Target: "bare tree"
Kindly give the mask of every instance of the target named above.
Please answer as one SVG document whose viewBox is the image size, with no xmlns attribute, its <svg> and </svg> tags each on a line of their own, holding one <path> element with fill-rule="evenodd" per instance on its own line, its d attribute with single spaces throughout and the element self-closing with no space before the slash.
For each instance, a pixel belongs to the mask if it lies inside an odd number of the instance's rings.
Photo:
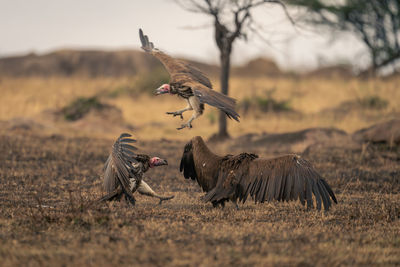
<svg viewBox="0 0 400 267">
<path fill-rule="evenodd" d="M 340 31 L 353 32 L 365 45 L 369 52 L 371 60 L 371 66 L 363 71 L 364 74 L 375 74 L 377 70 L 394 63 L 400 59 L 400 0 L 348 0 L 336 1 L 314 0 L 285 0 L 288 4 L 303 7 L 309 12 L 303 15 L 304 20 L 312 25 L 327 27 Z"/>
<path fill-rule="evenodd" d="M 220 79 L 221 93 L 228 95 L 229 91 L 230 62 L 233 43 L 238 39 L 242 39 L 247 40 L 247 34 L 251 31 L 256 31 L 253 25 L 254 21 L 251 13 L 253 9 L 266 4 L 277 4 L 282 6 L 288 18 L 292 21 L 283 3 L 279 0 L 180 0 L 182 1 L 176 0 L 177 3 L 186 10 L 192 12 L 205 14 L 211 17 L 213 21 L 215 41 L 220 52 L 220 64 L 221 68 Z M 215 137 L 219 139 L 224 139 L 229 137 L 227 129 L 227 121 L 224 113 L 220 111 L 219 120 L 219 129 L 218 133 Z"/>
</svg>

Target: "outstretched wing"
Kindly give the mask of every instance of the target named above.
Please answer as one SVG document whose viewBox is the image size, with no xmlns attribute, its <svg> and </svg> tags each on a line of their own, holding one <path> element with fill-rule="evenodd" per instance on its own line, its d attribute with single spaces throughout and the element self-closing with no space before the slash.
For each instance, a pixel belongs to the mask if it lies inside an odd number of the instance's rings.
<svg viewBox="0 0 400 267">
<path fill-rule="evenodd" d="M 157 49 L 151 41 L 150 43 L 148 36 L 143 34 L 142 29 L 139 29 L 139 35 L 141 42 L 143 50 L 157 58 L 162 63 L 169 73 L 171 77 L 171 83 L 182 83 L 186 81 L 195 81 L 200 83 L 212 89 L 212 85 L 209 79 L 199 70 L 195 67 L 187 63 L 177 59 L 173 58 Z"/>
<path fill-rule="evenodd" d="M 241 166 L 237 169 L 220 173 L 220 177 L 224 182 L 219 182 L 213 193 L 210 191 L 210 196 L 206 196 L 207 200 L 214 201 L 229 198 L 229 194 L 240 201 L 244 203 L 249 195 L 257 202 L 262 202 L 275 200 L 281 201 L 299 200 L 304 206 L 306 201 L 308 209 L 313 207 L 313 194 L 316 202 L 317 209 L 321 210 L 321 203 L 327 211 L 332 204 L 331 199 L 337 204 L 337 200 L 331 188 L 324 179 L 320 176 L 309 162 L 295 155 L 286 156 L 269 160 L 265 159 L 256 159 L 250 162 L 247 167 Z M 225 191 L 225 195 L 220 193 Z"/>
<path fill-rule="evenodd" d="M 235 99 L 218 92 L 196 82 L 187 82 L 183 83 L 183 87 L 190 87 L 192 90 L 194 95 L 198 97 L 200 101 L 203 105 L 204 103 L 215 107 L 223 111 L 230 118 L 239 121 L 240 115 L 235 111 L 236 103 Z"/>
<path fill-rule="evenodd" d="M 135 154 L 134 151 L 137 148 L 129 144 L 137 141 L 132 139 L 130 134 L 122 133 L 112 146 L 112 150 L 103 168 L 104 172 L 104 186 L 105 190 L 109 193 L 113 192 L 120 184 L 124 193 L 131 197 L 129 176 L 130 178 L 132 163 L 138 163 L 134 158 Z"/>
</svg>

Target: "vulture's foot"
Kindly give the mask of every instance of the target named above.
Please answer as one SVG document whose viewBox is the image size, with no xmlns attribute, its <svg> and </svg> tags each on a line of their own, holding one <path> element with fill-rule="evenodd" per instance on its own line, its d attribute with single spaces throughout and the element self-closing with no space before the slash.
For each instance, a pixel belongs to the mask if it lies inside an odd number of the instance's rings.
<svg viewBox="0 0 400 267">
<path fill-rule="evenodd" d="M 173 196 L 164 197 L 160 197 L 159 205 L 161 205 L 163 201 L 169 200 L 174 198 L 174 194 Z"/>
<path fill-rule="evenodd" d="M 180 116 L 181 120 L 183 120 L 183 116 L 182 113 L 184 112 L 177 111 L 175 112 L 166 112 L 166 114 L 171 115 L 173 115 L 173 117 L 178 116 Z"/>
<path fill-rule="evenodd" d="M 182 126 L 176 129 L 179 130 L 186 128 L 190 128 L 188 129 L 192 128 L 192 126 L 190 122 L 189 122 L 185 124 L 180 125 Z"/>
<path fill-rule="evenodd" d="M 135 206 L 135 202 L 136 202 L 135 198 L 133 196 L 131 197 L 127 195 L 125 195 L 125 198 L 127 202 L 128 202 L 133 206 Z"/>
</svg>

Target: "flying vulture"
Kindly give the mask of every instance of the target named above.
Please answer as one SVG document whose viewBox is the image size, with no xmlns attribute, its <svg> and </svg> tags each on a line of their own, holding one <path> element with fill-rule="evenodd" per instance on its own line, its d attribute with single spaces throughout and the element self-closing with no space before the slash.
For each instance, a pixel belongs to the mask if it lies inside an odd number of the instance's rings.
<svg viewBox="0 0 400 267">
<path fill-rule="evenodd" d="M 208 104 L 217 108 L 224 112 L 228 117 L 238 121 L 240 116 L 235 110 L 236 100 L 232 98 L 213 90 L 211 82 L 201 71 L 187 63 L 171 57 L 154 47 L 153 43 L 149 41 L 148 36 L 144 35 L 141 29 L 139 29 L 139 34 L 143 50 L 160 60 L 171 76 L 170 83 L 161 85 L 156 91 L 156 95 L 167 94 L 165 93 L 176 94 L 187 101 L 187 105 L 184 109 L 173 112 L 168 112 L 166 113 L 174 116 L 179 116 L 183 119 L 182 113 L 189 110 L 193 110 L 193 115 L 187 122 L 177 129 L 192 128 L 192 121 L 201 115 L 204 110 L 204 104 Z"/>
<path fill-rule="evenodd" d="M 141 194 L 147 195 L 153 197 L 160 198 L 160 205 L 162 201 L 171 199 L 175 196 L 168 197 L 157 195 L 143 179 L 143 174 L 151 168 L 164 165 L 168 165 L 167 161 L 158 157 L 149 157 L 148 155 L 140 154 L 136 154 L 134 151 L 138 149 L 132 145 L 136 140 L 132 139 L 130 134 L 122 133 L 112 146 L 112 150 L 103 168 L 104 174 L 104 181 L 103 185 L 108 194 L 100 199 L 100 201 L 119 199 L 124 195 L 129 202 L 133 205 L 135 205 L 135 201 L 133 194 L 136 190 Z"/>
<path fill-rule="evenodd" d="M 198 136 L 193 138 L 185 146 L 180 165 L 180 170 L 186 179 L 196 180 L 206 194 L 203 200 L 212 202 L 214 207 L 220 205 L 223 207 L 226 201 L 232 201 L 238 209 L 237 201 L 244 203 L 249 196 L 254 199 L 255 203 L 275 200 L 281 201 L 299 200 L 304 206 L 307 201 L 307 208 L 313 208 L 313 194 L 316 202 L 317 209 L 320 210 L 322 204 L 327 212 L 332 204 L 331 199 L 337 204 L 336 198 L 331 188 L 327 183 L 317 172 L 311 163 L 297 155 L 288 155 L 270 159 L 260 158 L 254 154 L 242 153 L 238 155 L 227 155 L 223 157 L 216 155 L 209 150 L 201 137 Z"/>
</svg>

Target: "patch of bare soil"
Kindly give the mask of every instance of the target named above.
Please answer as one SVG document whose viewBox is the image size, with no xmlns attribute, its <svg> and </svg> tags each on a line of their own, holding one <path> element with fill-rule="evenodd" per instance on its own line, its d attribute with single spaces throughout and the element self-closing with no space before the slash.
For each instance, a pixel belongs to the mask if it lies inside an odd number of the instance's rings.
<svg viewBox="0 0 400 267">
<path fill-rule="evenodd" d="M 383 143 L 390 144 L 388 145 L 392 146 L 396 144 L 400 144 L 400 119 L 396 119 L 373 125 L 367 128 L 356 131 L 353 135 L 355 140 L 364 142 Z"/>
<path fill-rule="evenodd" d="M 321 144 L 328 147 L 331 144 L 336 146 L 349 147 L 360 146 L 355 142 L 354 142 L 348 134 L 341 130 L 333 128 L 311 128 L 294 132 L 274 134 L 265 133 L 261 134 L 249 134 L 230 140 L 224 144 L 227 148 L 227 150 L 240 151 L 248 151 L 265 154 L 294 153 L 301 153 L 309 146 L 317 144 Z"/>
<path fill-rule="evenodd" d="M 250 201 L 240 207 L 240 211 L 229 205 L 222 209 L 214 209 L 211 204 L 202 202 L 200 198 L 203 194 L 195 182 L 184 179 L 178 169 L 184 142 L 157 140 L 137 143 L 141 152 L 167 158 L 170 165 L 150 170 L 145 179 L 155 191 L 165 194 L 174 194 L 175 198 L 159 206 L 158 200 L 138 195 L 136 207 L 132 207 L 124 202 L 102 203 L 94 202 L 103 194 L 101 188 L 101 170 L 114 140 L 98 138 L 69 138 L 61 135 L 45 136 L 14 131 L 0 133 L 0 260 L 2 266 L 82 265 L 86 266 L 125 265 L 164 266 L 254 266 L 333 266 L 400 265 L 400 148 L 372 145 L 355 148 L 328 146 L 322 144 L 316 149 L 302 155 L 312 162 L 336 193 L 339 203 L 327 213 L 314 210 L 308 211 L 299 203 L 268 203 L 256 205 Z M 268 147 L 280 139 L 264 141 L 257 144 L 266 148 L 261 156 L 269 155 Z M 333 131 L 332 135 L 343 136 L 341 132 Z M 302 138 L 288 136 L 289 141 Z"/>
</svg>

